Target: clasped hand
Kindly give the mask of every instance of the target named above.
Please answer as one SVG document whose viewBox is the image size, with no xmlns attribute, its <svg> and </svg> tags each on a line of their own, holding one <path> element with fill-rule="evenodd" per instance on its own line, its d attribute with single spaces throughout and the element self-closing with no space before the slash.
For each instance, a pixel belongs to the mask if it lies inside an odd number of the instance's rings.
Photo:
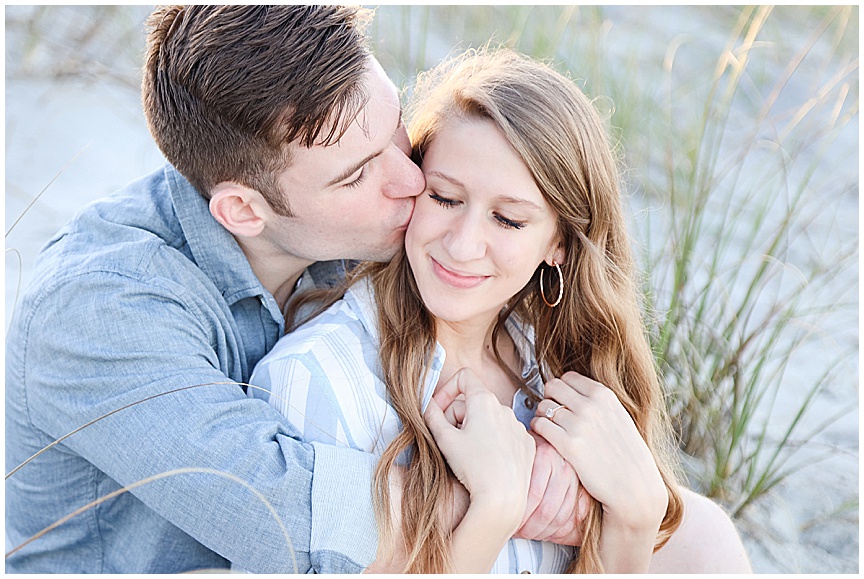
<svg viewBox="0 0 864 579">
<path fill-rule="evenodd" d="M 546 385 L 546 398 L 539 404 L 530 433 L 517 421 L 511 409 L 501 405 L 477 376 L 468 370 L 461 370 L 436 392 L 426 412 L 426 418 L 440 448 L 458 479 L 466 488 L 472 502 L 481 495 L 487 501 L 494 492 L 513 509 L 514 504 L 524 505 L 524 513 L 514 536 L 569 545 L 581 545 L 580 523 L 587 512 L 589 494 L 601 502 L 607 515 L 626 518 L 629 527 L 657 527 L 666 510 L 666 491 L 653 457 L 630 417 L 613 392 L 601 384 L 571 371 Z M 546 411 L 564 405 L 551 419 L 546 417 Z"/>
</svg>

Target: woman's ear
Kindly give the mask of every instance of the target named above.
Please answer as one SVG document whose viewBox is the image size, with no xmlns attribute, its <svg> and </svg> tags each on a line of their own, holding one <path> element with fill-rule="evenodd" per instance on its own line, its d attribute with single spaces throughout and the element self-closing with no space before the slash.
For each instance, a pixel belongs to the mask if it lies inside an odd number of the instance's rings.
<svg viewBox="0 0 864 579">
<path fill-rule="evenodd" d="M 564 250 L 562 242 L 559 239 L 550 249 L 544 261 L 551 267 L 555 264 L 561 265 L 566 261 L 566 253 Z"/>
<path fill-rule="evenodd" d="M 267 222 L 268 212 L 268 205 L 259 192 L 234 182 L 223 182 L 218 184 L 213 188 L 209 205 L 210 211 L 214 218 L 233 235 L 243 237 L 255 237 L 263 231 Z"/>
</svg>

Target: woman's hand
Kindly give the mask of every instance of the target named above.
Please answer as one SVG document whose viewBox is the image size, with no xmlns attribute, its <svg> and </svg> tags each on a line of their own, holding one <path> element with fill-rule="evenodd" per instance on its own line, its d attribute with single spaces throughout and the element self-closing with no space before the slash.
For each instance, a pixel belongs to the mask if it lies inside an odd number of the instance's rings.
<svg viewBox="0 0 864 579">
<path fill-rule="evenodd" d="M 536 449 L 526 507 L 521 526 L 513 536 L 524 539 L 548 541 L 564 545 L 579 546 L 582 540 L 581 523 L 588 511 L 588 497 L 573 468 L 548 441 L 535 433 L 529 432 L 535 442 Z M 452 380 L 436 391 L 433 398 L 450 424 L 457 427 L 462 423 L 465 413 L 465 398 L 459 391 L 455 381 Z M 457 506 L 454 528 L 465 512 L 465 508 Z M 457 484 L 458 489 L 465 492 L 461 484 Z"/>
<path fill-rule="evenodd" d="M 632 533 L 655 537 L 666 510 L 668 497 L 666 488 L 650 450 L 636 428 L 635 424 L 615 394 L 607 387 L 575 372 L 569 372 L 560 379 L 552 379 L 546 384 L 545 398 L 538 406 L 531 428 L 551 443 L 574 468 L 587 492 L 602 504 L 604 509 L 604 528 L 611 524 Z M 555 413 L 547 418 L 547 411 Z"/>
<path fill-rule="evenodd" d="M 457 416 L 445 416 L 434 397 L 430 402 L 424 416 L 438 445 L 461 484 L 468 490 L 472 504 L 480 500 L 499 503 L 509 511 L 516 512 L 516 523 L 520 522 L 525 509 L 535 449 L 535 443 L 522 424 L 518 422 L 511 409 L 500 404 L 497 399 L 471 370 L 463 369 L 456 373 L 445 388 L 455 386 L 462 398 L 456 405 L 460 407 Z"/>
<path fill-rule="evenodd" d="M 453 533 L 452 542 L 453 571 L 461 573 L 484 573 L 490 570 L 499 552 L 519 526 L 525 511 L 535 449 L 534 441 L 509 408 L 500 404 L 495 396 L 483 386 L 478 377 L 464 368 L 456 373 L 442 389 L 451 391 L 442 397 L 452 399 L 461 396 L 461 402 L 446 417 L 435 397 L 431 400 L 424 416 L 437 443 L 457 478 L 471 496 L 468 511 Z"/>
</svg>

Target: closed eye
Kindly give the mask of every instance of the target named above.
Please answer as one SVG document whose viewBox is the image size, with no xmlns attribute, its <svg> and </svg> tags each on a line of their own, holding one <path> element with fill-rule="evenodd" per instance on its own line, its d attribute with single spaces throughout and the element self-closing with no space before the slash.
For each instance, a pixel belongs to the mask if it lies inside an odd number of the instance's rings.
<svg viewBox="0 0 864 579">
<path fill-rule="evenodd" d="M 499 214 L 495 214 L 495 219 L 500 225 L 506 229 L 514 229 L 518 230 L 524 228 L 527 222 L 521 222 L 512 220 L 505 217 Z"/>
<path fill-rule="evenodd" d="M 367 166 L 365 165 L 361 168 L 359 176 L 353 180 L 344 184 L 345 187 L 353 188 L 359 186 L 363 181 L 365 177 L 366 173 Z"/>
<path fill-rule="evenodd" d="M 437 203 L 442 206 L 446 208 L 451 208 L 457 205 L 459 202 L 455 200 L 446 198 L 441 196 L 436 193 L 429 193 L 429 197 Z"/>
</svg>

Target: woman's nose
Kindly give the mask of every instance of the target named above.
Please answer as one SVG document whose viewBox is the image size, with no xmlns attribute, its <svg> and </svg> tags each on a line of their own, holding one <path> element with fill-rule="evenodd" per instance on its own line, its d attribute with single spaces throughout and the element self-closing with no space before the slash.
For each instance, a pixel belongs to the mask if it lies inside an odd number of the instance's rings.
<svg viewBox="0 0 864 579">
<path fill-rule="evenodd" d="M 443 241 L 444 247 L 453 259 L 460 262 L 468 262 L 483 258 L 486 253 L 486 242 L 483 232 L 482 218 L 467 212 L 455 218 Z"/>
</svg>

